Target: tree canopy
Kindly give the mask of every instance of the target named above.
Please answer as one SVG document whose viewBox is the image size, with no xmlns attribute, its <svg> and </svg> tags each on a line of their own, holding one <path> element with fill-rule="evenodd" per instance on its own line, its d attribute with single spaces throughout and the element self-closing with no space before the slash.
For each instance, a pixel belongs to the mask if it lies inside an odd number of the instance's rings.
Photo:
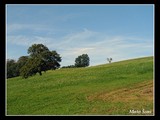
<svg viewBox="0 0 160 120">
<path fill-rule="evenodd" d="M 15 60 L 11 59 L 7 59 L 7 78 L 11 78 L 14 77 L 19 76 L 19 72 L 17 64 Z"/>
<path fill-rule="evenodd" d="M 24 78 L 29 78 L 27 77 L 37 74 L 35 73 L 40 73 L 38 74 L 42 75 L 42 71 L 52 70 L 50 69 L 54 70 L 60 67 L 61 58 L 59 54 L 55 51 L 50 51 L 45 45 L 41 44 L 34 44 L 28 48 L 28 50 L 29 58 L 25 64 L 20 70 L 20 75 Z"/>
<path fill-rule="evenodd" d="M 88 55 L 87 54 L 83 54 L 79 56 L 75 59 L 75 66 L 78 67 L 84 67 L 89 66 L 89 62 L 90 60 Z"/>
</svg>

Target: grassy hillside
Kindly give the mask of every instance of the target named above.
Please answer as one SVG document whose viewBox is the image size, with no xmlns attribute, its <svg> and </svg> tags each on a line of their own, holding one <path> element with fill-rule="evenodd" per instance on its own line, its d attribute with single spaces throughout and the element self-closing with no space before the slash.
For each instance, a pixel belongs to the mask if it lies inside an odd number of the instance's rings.
<svg viewBox="0 0 160 120">
<path fill-rule="evenodd" d="M 23 79 L 19 77 L 12 78 L 7 80 L 7 89 L 6 93 L 7 99 L 7 115 L 153 115 L 153 62 L 153 57 L 146 57 L 137 59 L 129 60 L 107 64 L 92 67 L 84 68 L 71 68 L 61 69 L 54 71 L 48 71 L 41 76 L 37 75 L 27 79 Z M 137 110 L 142 111 L 143 109 L 147 112 L 147 111 L 151 111 L 152 113 L 128 113 L 132 110 Z"/>
</svg>

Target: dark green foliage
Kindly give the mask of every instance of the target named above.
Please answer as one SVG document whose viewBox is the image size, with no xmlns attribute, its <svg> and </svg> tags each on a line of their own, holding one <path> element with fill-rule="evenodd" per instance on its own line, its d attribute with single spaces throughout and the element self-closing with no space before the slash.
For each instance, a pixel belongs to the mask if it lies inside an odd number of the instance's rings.
<svg viewBox="0 0 160 120">
<path fill-rule="evenodd" d="M 29 58 L 28 56 L 22 56 L 18 59 L 17 64 L 17 65 L 19 72 L 19 76 L 20 74 L 20 69 L 25 65 Z"/>
<path fill-rule="evenodd" d="M 61 68 L 75 68 L 75 65 L 70 65 L 68 66 L 64 66 Z"/>
<path fill-rule="evenodd" d="M 20 69 L 24 66 L 28 59 L 28 56 L 22 56 L 18 59 L 17 63 L 16 61 L 12 59 L 8 59 L 7 62 L 7 78 L 10 78 L 15 77 L 20 75 Z"/>
<path fill-rule="evenodd" d="M 27 62 L 20 70 L 20 75 L 24 78 L 28 78 L 30 76 L 35 75 L 38 71 L 41 76 L 41 66 L 42 64 L 40 59 L 34 58 L 30 58 L 30 60 L 29 58 Z"/>
<path fill-rule="evenodd" d="M 30 48 L 29 46 L 28 52 L 30 55 L 27 61 L 26 63 L 25 61 L 25 65 L 21 68 L 20 72 L 22 77 L 25 78 L 29 78 L 27 77 L 37 74 L 35 73 L 40 73 L 38 74 L 42 75 L 42 71 L 52 70 L 50 69 L 54 70 L 60 67 L 59 61 L 60 62 L 61 62 L 61 58 L 59 54 L 55 51 L 49 51 L 49 49 L 45 46 L 42 44 L 33 44 Z"/>
<path fill-rule="evenodd" d="M 22 66 L 26 63 L 29 57 L 30 56 L 21 56 L 18 60 L 17 62 L 21 64 L 22 64 Z"/>
<path fill-rule="evenodd" d="M 59 54 L 55 51 L 47 51 L 42 54 L 42 59 L 45 63 L 45 66 L 43 66 L 44 68 L 42 69 L 48 70 L 52 70 L 50 69 L 54 70 L 59 68 L 60 66 L 59 62 L 61 62 L 61 58 Z"/>
<path fill-rule="evenodd" d="M 49 51 L 49 49 L 47 47 L 42 44 L 33 44 L 32 46 L 28 48 L 28 55 L 29 53 L 31 57 L 41 57 L 44 53 L 45 52 Z"/>
<path fill-rule="evenodd" d="M 78 67 L 84 67 L 89 66 L 89 62 L 90 60 L 88 55 L 87 54 L 83 54 L 79 56 L 75 59 L 75 66 Z"/>
<path fill-rule="evenodd" d="M 15 60 L 11 59 L 7 59 L 7 78 L 11 78 L 14 77 L 19 76 L 19 72 L 18 65 Z"/>
</svg>

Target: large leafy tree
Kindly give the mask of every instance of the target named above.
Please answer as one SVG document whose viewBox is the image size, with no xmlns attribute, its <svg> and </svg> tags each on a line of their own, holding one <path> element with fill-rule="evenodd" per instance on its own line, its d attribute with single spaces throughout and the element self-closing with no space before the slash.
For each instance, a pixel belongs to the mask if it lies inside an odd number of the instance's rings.
<svg viewBox="0 0 160 120">
<path fill-rule="evenodd" d="M 19 68 L 17 68 L 19 71 L 19 76 L 20 74 L 20 69 L 25 65 L 29 58 L 29 56 L 22 56 L 18 59 L 17 63 L 17 67 Z"/>
<path fill-rule="evenodd" d="M 20 75 L 24 78 L 28 78 L 28 77 L 36 74 L 37 72 L 41 75 L 42 75 L 41 71 L 43 71 L 41 69 L 43 64 L 41 60 L 37 58 L 32 58 L 28 59 L 28 60 L 24 66 L 20 69 Z"/>
<path fill-rule="evenodd" d="M 89 66 L 89 62 L 90 60 L 88 55 L 87 54 L 83 54 L 79 56 L 75 59 L 75 66 L 78 67 L 84 67 Z"/>
<path fill-rule="evenodd" d="M 17 63 L 23 64 L 22 65 L 22 66 L 26 63 L 29 58 L 29 56 L 22 56 L 18 59 Z"/>
<path fill-rule="evenodd" d="M 45 54 L 43 53 L 49 52 L 49 50 L 45 45 L 41 44 L 33 44 L 32 46 L 28 48 L 28 55 L 29 53 L 31 57 L 43 57 L 41 56 Z"/>
<path fill-rule="evenodd" d="M 59 54 L 55 51 L 49 51 L 51 52 L 46 52 L 48 53 L 44 54 L 44 61 L 48 61 L 46 63 L 46 69 L 45 67 L 46 70 L 53 69 L 54 70 L 59 68 L 60 67 L 60 63 L 58 62 L 61 62 L 61 58 Z"/>
<path fill-rule="evenodd" d="M 50 51 L 45 45 L 41 44 L 33 44 L 32 46 L 28 48 L 28 54 L 30 54 L 29 58 L 25 65 L 21 68 L 20 72 L 23 78 L 28 78 L 26 77 L 31 76 L 37 73 L 40 73 L 38 74 L 42 75 L 42 71 L 46 71 L 51 69 L 55 69 L 54 70 L 60 67 L 61 58 L 59 54 L 55 51 Z"/>
</svg>

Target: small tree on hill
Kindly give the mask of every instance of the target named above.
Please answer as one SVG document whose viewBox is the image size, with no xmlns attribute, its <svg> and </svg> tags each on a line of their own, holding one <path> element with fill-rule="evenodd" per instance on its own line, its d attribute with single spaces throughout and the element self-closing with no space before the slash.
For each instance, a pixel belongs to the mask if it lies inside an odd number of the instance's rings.
<svg viewBox="0 0 160 120">
<path fill-rule="evenodd" d="M 79 56 L 75 59 L 75 67 L 84 67 L 89 66 L 89 62 L 90 60 L 88 55 L 87 54 L 83 54 Z"/>
<path fill-rule="evenodd" d="M 110 64 L 113 59 L 111 58 L 110 58 L 107 58 L 107 60 Z"/>
</svg>

